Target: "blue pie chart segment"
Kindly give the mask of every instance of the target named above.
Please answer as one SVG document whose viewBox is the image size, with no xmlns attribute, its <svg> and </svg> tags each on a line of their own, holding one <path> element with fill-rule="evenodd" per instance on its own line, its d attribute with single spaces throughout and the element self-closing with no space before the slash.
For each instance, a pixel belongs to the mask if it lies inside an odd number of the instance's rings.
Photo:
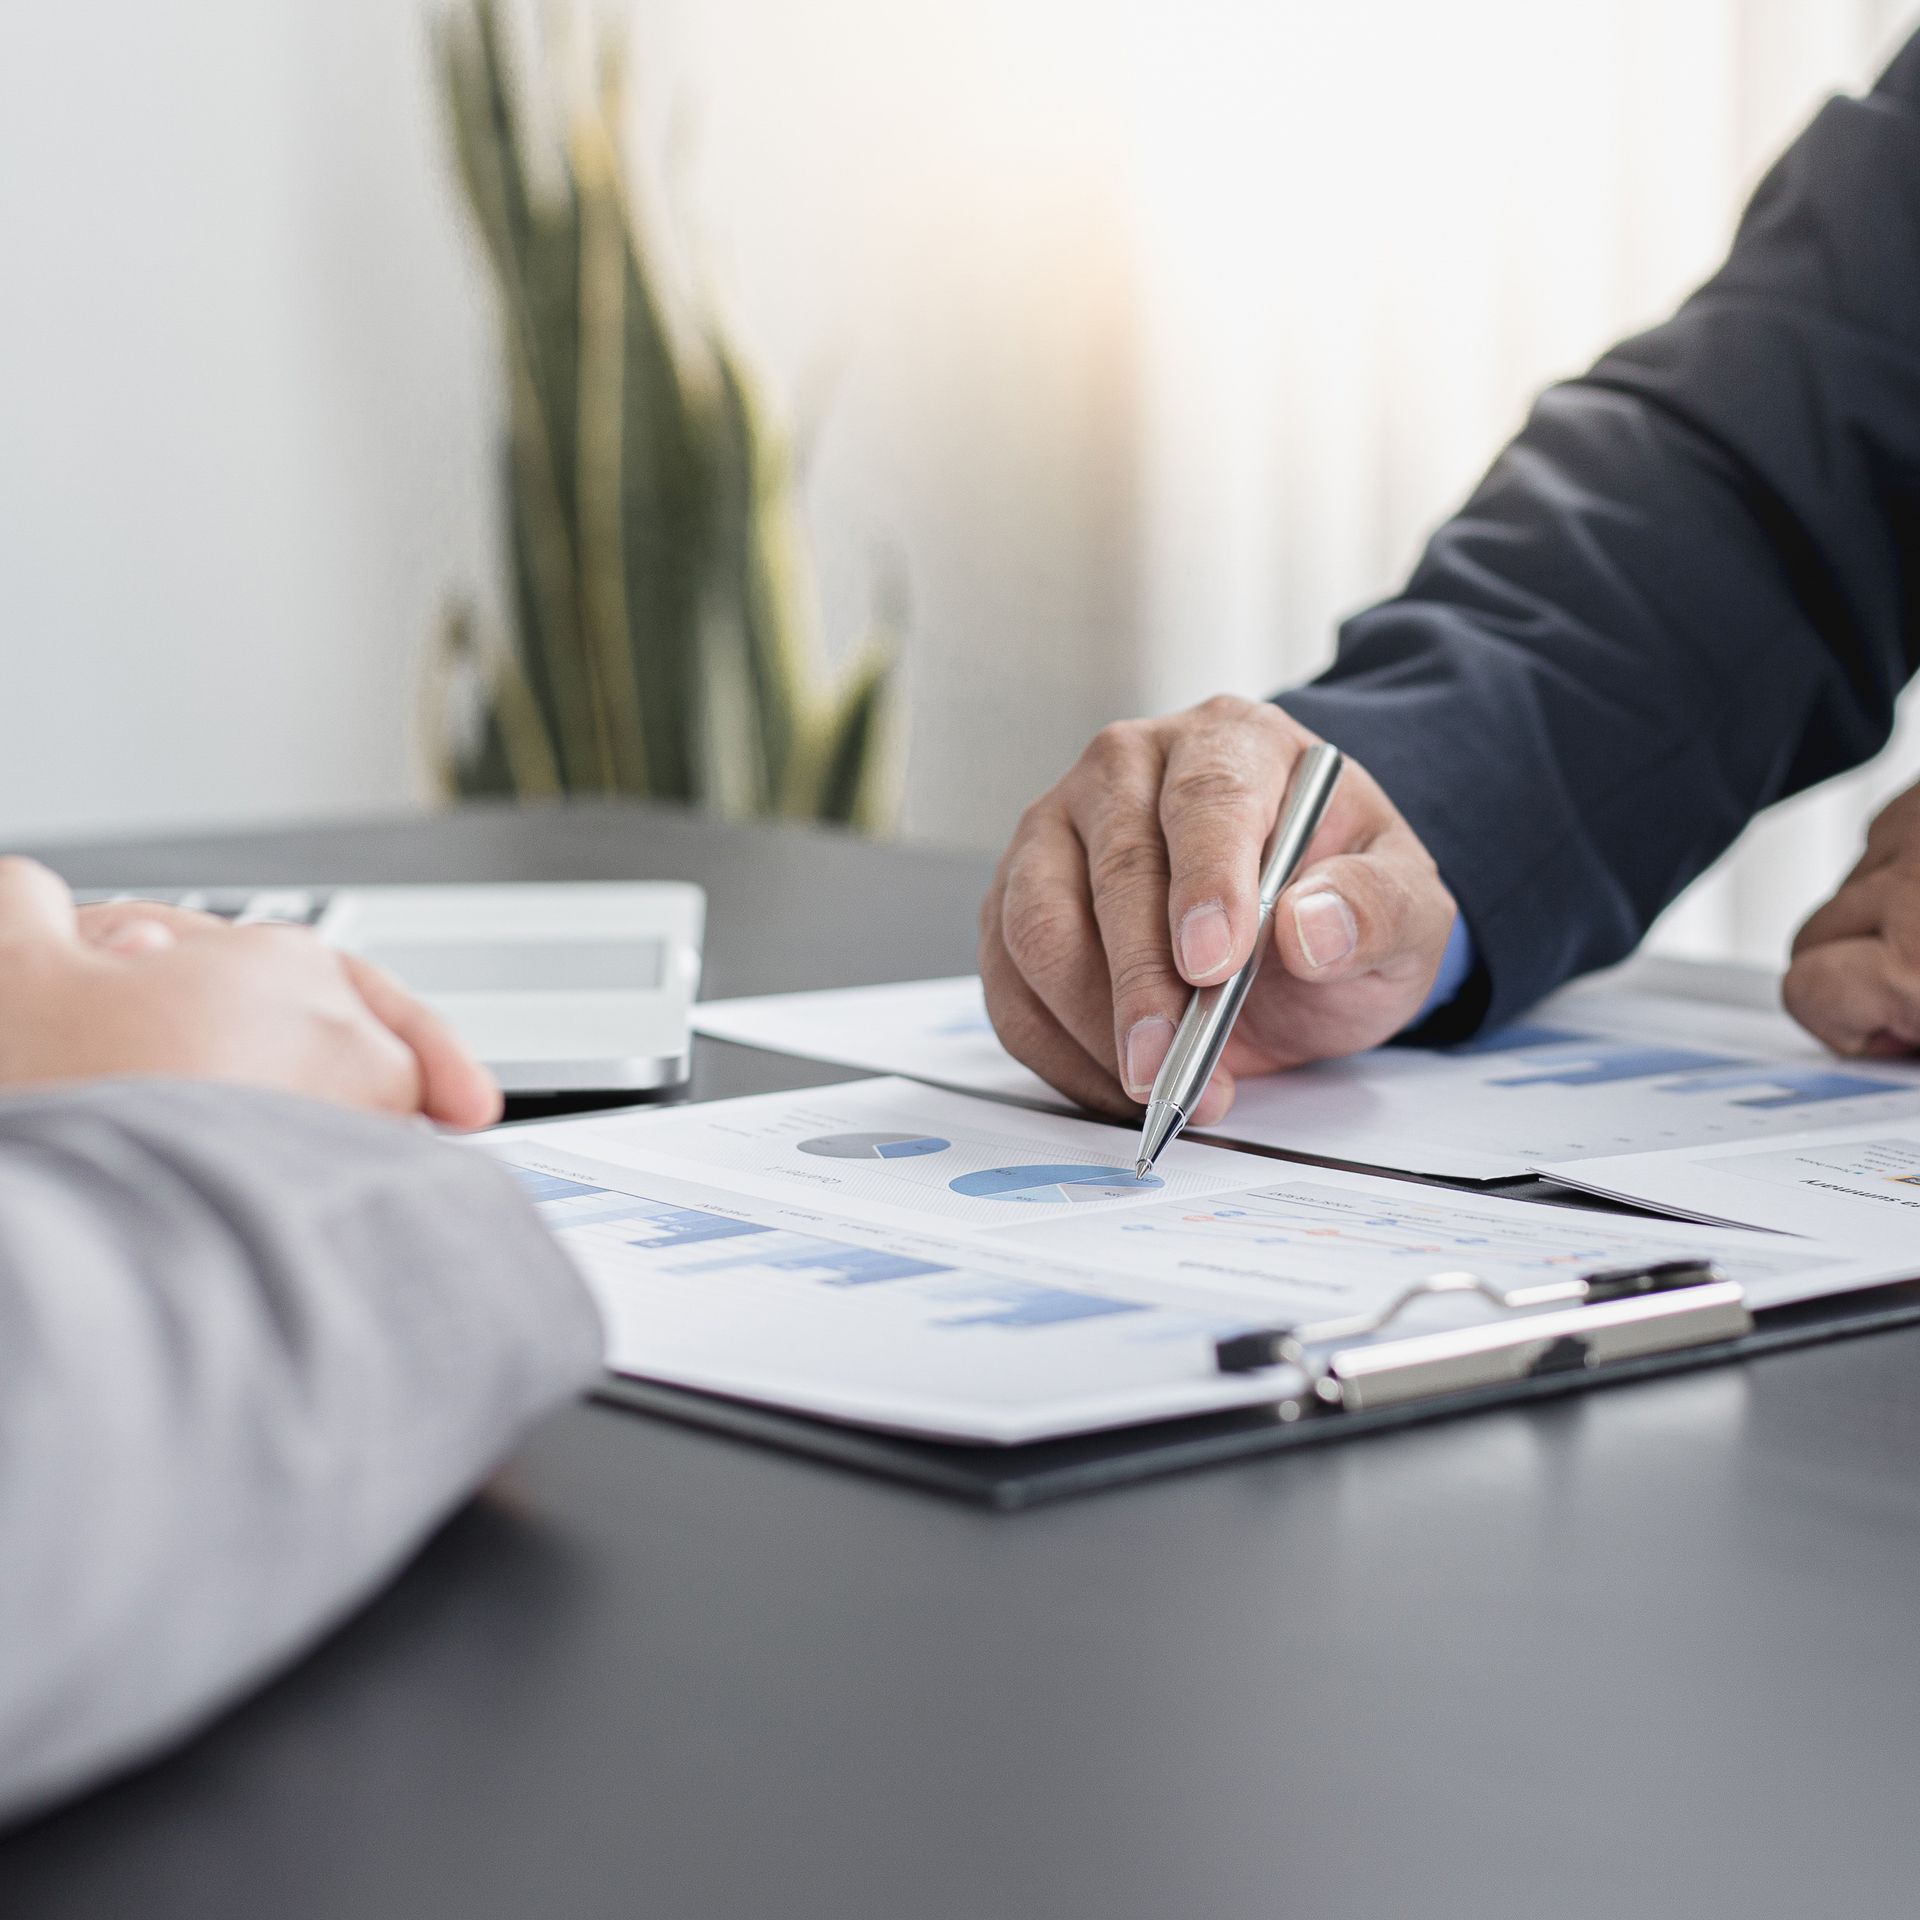
<svg viewBox="0 0 1920 1920">
<path fill-rule="evenodd" d="M 951 1142 L 939 1137 L 888 1132 L 856 1132 L 809 1138 L 798 1143 L 799 1151 L 821 1157 L 852 1159 L 897 1159 L 918 1157 L 946 1150 Z"/>
<path fill-rule="evenodd" d="M 1163 1187 L 1163 1180 L 1150 1174 L 1142 1180 L 1126 1168 L 1077 1164 L 1034 1164 L 994 1168 L 961 1175 L 949 1182 L 951 1190 L 963 1196 L 1017 1203 L 1048 1204 L 1099 1201 L 1134 1196 Z"/>
</svg>

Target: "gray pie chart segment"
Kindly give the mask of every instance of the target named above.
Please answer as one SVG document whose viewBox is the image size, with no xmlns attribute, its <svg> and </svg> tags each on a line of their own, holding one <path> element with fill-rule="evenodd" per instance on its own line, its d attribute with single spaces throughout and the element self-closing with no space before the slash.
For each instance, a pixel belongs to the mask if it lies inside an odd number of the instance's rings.
<svg viewBox="0 0 1920 1920">
<path fill-rule="evenodd" d="M 798 1142 L 798 1150 L 814 1156 L 843 1159 L 894 1159 L 915 1158 L 946 1150 L 951 1142 L 936 1136 L 894 1132 L 850 1132 L 815 1137 Z"/>
</svg>

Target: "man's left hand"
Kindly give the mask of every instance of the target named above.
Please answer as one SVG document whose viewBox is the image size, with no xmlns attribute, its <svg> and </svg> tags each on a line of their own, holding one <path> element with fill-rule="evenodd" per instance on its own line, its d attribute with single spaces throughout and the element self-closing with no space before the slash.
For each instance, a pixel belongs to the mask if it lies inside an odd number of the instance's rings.
<svg viewBox="0 0 1920 1920">
<path fill-rule="evenodd" d="M 1808 919 L 1795 938 L 1782 992 L 1786 1009 L 1804 1027 L 1842 1054 L 1881 1057 L 1920 1051 L 1920 785 L 1898 796 L 1872 821 L 1864 855 L 1832 899 Z"/>
</svg>

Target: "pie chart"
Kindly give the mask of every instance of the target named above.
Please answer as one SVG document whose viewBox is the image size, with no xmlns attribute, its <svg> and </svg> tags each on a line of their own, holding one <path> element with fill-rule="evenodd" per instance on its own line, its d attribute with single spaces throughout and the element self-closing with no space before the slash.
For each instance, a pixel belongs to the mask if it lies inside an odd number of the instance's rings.
<svg viewBox="0 0 1920 1920">
<path fill-rule="evenodd" d="M 896 1159 L 917 1157 L 946 1150 L 951 1142 L 939 1137 L 892 1132 L 851 1132 L 814 1137 L 798 1142 L 799 1151 L 816 1156 L 843 1159 Z"/>
<path fill-rule="evenodd" d="M 1138 1179 L 1129 1168 L 1075 1164 L 1037 1164 L 1000 1167 L 961 1175 L 949 1183 L 951 1190 L 966 1197 L 1035 1204 L 1101 1201 L 1138 1195 L 1164 1186 L 1156 1175 Z"/>
</svg>

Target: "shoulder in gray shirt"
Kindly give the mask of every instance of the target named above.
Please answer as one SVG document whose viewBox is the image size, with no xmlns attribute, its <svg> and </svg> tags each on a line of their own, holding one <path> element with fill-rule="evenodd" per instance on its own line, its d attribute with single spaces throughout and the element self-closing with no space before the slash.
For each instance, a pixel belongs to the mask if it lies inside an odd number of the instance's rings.
<svg viewBox="0 0 1920 1920">
<path fill-rule="evenodd" d="M 272 1093 L 148 1080 L 0 1100 L 0 1816 L 29 1811 L 181 1737 L 312 1643 L 389 1576 L 530 1422 L 591 1380 L 601 1351 L 597 1318 L 582 1284 L 499 1165 L 412 1127 Z"/>
</svg>

